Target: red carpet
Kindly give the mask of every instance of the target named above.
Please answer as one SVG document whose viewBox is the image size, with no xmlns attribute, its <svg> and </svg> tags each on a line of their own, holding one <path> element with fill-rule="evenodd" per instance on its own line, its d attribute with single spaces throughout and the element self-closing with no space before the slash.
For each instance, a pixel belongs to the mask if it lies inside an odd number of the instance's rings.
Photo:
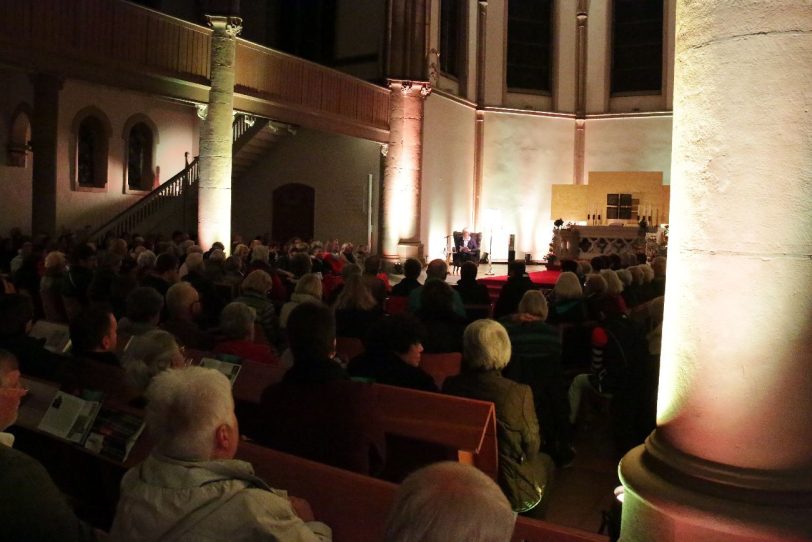
<svg viewBox="0 0 812 542">
<path fill-rule="evenodd" d="M 555 284 L 561 272 L 559 271 L 543 270 L 529 273 L 529 277 L 533 283 L 539 285 L 543 288 L 552 288 Z M 493 303 L 498 297 L 499 291 L 504 283 L 506 282 L 508 277 L 506 275 L 502 276 L 489 277 L 477 279 L 479 283 L 485 284 L 488 288 Z"/>
</svg>

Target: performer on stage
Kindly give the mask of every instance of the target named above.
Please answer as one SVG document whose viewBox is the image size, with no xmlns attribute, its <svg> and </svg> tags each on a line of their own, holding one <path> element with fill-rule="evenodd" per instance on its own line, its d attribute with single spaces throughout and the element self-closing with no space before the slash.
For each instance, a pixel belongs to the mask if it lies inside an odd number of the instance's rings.
<svg viewBox="0 0 812 542">
<path fill-rule="evenodd" d="M 471 261 L 478 262 L 480 253 L 479 244 L 477 237 L 471 235 L 467 228 L 462 229 L 462 236 L 456 240 L 456 253 L 454 257 L 455 264 L 460 266 L 467 261 Z"/>
</svg>

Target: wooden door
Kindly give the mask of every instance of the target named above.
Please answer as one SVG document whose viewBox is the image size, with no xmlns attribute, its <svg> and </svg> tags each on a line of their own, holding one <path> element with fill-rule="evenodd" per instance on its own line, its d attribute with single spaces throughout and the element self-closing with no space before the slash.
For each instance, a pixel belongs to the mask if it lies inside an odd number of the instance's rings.
<svg viewBox="0 0 812 542">
<path fill-rule="evenodd" d="M 273 191 L 272 213 L 272 236 L 275 241 L 284 242 L 294 237 L 299 237 L 305 240 L 312 240 L 314 233 L 314 224 L 315 192 L 314 188 L 298 183 L 290 183 L 281 186 Z"/>
</svg>

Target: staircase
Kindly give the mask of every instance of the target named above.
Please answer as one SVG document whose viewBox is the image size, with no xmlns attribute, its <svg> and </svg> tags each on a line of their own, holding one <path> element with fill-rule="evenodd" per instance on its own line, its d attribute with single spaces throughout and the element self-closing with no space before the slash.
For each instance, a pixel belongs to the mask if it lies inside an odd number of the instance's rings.
<svg viewBox="0 0 812 542">
<path fill-rule="evenodd" d="M 158 232 L 169 233 L 174 230 L 189 231 L 196 228 L 197 220 L 197 205 L 199 170 L 199 157 L 195 157 L 184 169 L 129 207 L 101 226 L 91 231 L 87 238 L 99 246 L 109 235 L 117 238 L 126 232 L 131 233 L 137 231 L 142 234 Z M 282 137 L 289 133 L 293 133 L 294 128 L 273 122 L 268 119 L 239 114 L 235 118 L 232 126 L 233 154 L 232 180 L 238 179 Z"/>
</svg>

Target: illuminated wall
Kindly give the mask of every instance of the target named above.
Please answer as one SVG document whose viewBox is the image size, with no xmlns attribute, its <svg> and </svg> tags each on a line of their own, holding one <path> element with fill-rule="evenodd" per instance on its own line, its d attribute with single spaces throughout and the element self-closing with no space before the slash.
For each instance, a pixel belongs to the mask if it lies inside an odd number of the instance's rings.
<svg viewBox="0 0 812 542">
<path fill-rule="evenodd" d="M 530 251 L 536 259 L 546 254 L 552 236 L 553 222 L 550 218 L 552 185 L 571 181 L 573 174 L 574 119 L 501 112 L 486 112 L 485 119 L 483 179 L 482 187 L 483 231 L 490 232 L 491 224 L 485 224 L 485 210 L 493 209 L 498 211 L 494 232 L 493 256 L 497 259 L 507 259 L 507 236 L 512 233 L 516 235 L 517 257 Z"/>
<path fill-rule="evenodd" d="M 446 236 L 467 226 L 474 232 L 473 215 L 474 136 L 475 113 L 473 109 L 432 92 L 425 104 L 423 186 L 421 197 L 422 218 L 421 223 L 421 235 L 424 245 L 424 253 L 429 259 L 442 257 Z"/>
<path fill-rule="evenodd" d="M 373 179 L 373 201 L 372 218 L 377 227 L 377 188 L 380 182 L 380 144 L 352 137 L 298 128 L 296 134 L 282 138 L 233 185 L 234 211 L 232 218 L 233 230 L 245 238 L 271 231 L 272 221 L 272 194 L 274 189 L 286 183 L 301 183 L 315 188 L 315 238 L 321 240 L 335 237 L 358 244 L 367 242 L 367 196 L 369 174 Z"/>
<path fill-rule="evenodd" d="M 100 225 L 137 201 L 139 196 L 124 193 L 124 170 L 125 142 L 122 136 L 124 126 L 130 116 L 137 113 L 147 115 L 156 125 L 159 135 L 155 165 L 159 166 L 161 183 L 166 181 L 185 167 L 184 152 L 190 152 L 190 159 L 198 153 L 198 120 L 194 108 L 173 103 L 133 92 L 104 87 L 74 80 L 66 80 L 60 93 L 58 157 L 59 170 L 57 181 L 57 227 L 79 228 L 88 225 Z M 109 142 L 107 191 L 102 192 L 78 192 L 72 190 L 69 165 L 72 158 L 69 154 L 72 123 L 78 111 L 92 105 L 105 113 L 112 127 L 112 133 Z M 20 226 L 28 228 L 27 221 Z"/>
</svg>

